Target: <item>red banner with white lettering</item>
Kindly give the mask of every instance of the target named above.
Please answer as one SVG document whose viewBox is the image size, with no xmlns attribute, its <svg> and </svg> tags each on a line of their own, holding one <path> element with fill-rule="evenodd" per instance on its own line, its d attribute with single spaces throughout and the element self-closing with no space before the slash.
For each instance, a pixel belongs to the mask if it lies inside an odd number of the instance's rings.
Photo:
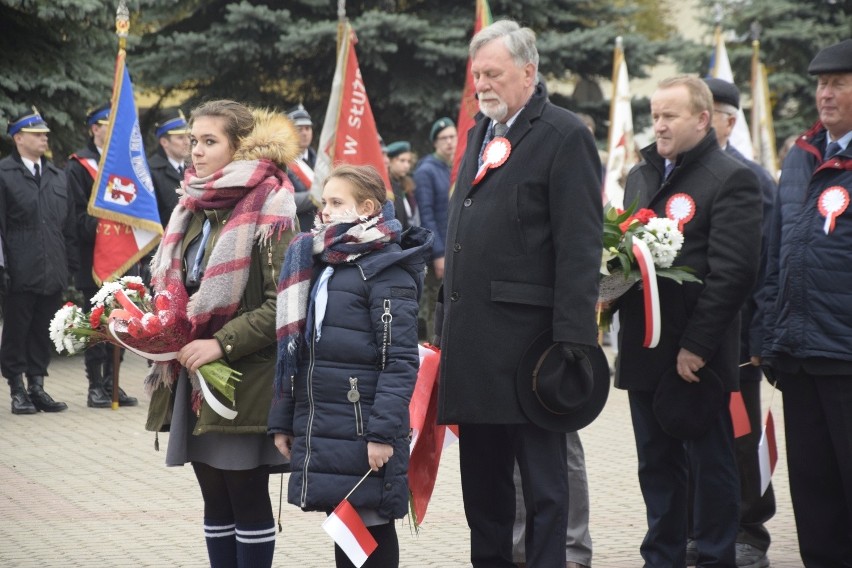
<svg viewBox="0 0 852 568">
<path fill-rule="evenodd" d="M 380 174 L 388 191 L 388 197 L 392 199 L 393 195 L 379 140 L 379 136 L 359 66 L 355 50 L 356 38 L 350 24 L 346 22 L 343 27 L 336 68 L 329 103 L 320 137 L 313 189 L 316 189 L 315 197 L 320 198 L 322 183 L 333 167 L 340 164 L 363 165 L 372 165 Z"/>
</svg>

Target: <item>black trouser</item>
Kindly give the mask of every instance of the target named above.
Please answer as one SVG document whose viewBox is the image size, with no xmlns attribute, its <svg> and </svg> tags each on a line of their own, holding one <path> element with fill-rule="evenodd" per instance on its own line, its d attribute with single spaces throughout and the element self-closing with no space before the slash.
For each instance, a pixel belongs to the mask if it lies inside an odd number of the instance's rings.
<svg viewBox="0 0 852 568">
<path fill-rule="evenodd" d="M 50 360 L 54 347 L 50 339 L 49 330 L 50 322 L 61 305 L 62 292 L 46 295 L 24 292 L 13 292 L 6 296 L 4 306 L 4 322 L 0 347 L 0 370 L 3 376 L 9 378 L 23 374 L 30 376 L 46 376 Z"/>
<path fill-rule="evenodd" d="M 685 441 L 672 437 L 663 431 L 653 411 L 654 392 L 628 391 L 637 450 L 640 486 L 646 507 L 648 530 L 640 549 L 646 568 L 659 568 L 685 565 L 688 517 L 688 477 L 694 478 L 696 492 L 694 502 L 694 534 L 699 554 L 699 565 L 707 567 L 735 567 L 735 543 L 739 522 L 739 481 L 733 446 L 732 425 L 727 403 L 707 432 L 698 438 Z"/>
<path fill-rule="evenodd" d="M 513 473 L 516 458 L 521 473 L 527 520 L 525 543 L 527 565 L 540 567 L 564 566 L 565 558 L 568 500 L 567 454 L 565 434 L 545 430 L 532 424 L 489 425 L 475 424 L 460 424 L 460 468 L 465 512 L 470 530 L 471 561 L 474 568 L 515 568 L 512 553 L 512 539 L 515 514 L 515 492 Z"/>
<path fill-rule="evenodd" d="M 811 375 L 801 370 L 795 373 L 779 373 L 779 381 L 783 389 L 783 400 L 787 457 L 791 497 L 797 529 L 801 557 L 807 568 L 839 568 L 852 566 L 852 375 Z"/>
</svg>

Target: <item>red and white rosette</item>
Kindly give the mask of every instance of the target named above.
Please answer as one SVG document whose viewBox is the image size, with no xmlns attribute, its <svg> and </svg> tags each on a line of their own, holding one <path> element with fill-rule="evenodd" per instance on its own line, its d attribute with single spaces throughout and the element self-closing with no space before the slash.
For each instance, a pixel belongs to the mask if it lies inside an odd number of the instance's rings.
<svg viewBox="0 0 852 568">
<path fill-rule="evenodd" d="M 825 223 L 823 229 L 826 235 L 830 234 L 834 230 L 836 218 L 846 210 L 850 201 L 850 197 L 848 191 L 841 186 L 832 186 L 823 191 L 819 197 L 817 205 L 819 211 L 825 218 Z"/>
<path fill-rule="evenodd" d="M 683 228 L 685 224 L 692 220 L 696 211 L 696 206 L 692 197 L 685 193 L 677 193 L 669 198 L 666 204 L 666 216 L 671 219 L 677 222 L 679 231 L 683 234 Z"/>
<path fill-rule="evenodd" d="M 472 183 L 476 185 L 483 179 L 488 170 L 499 167 L 506 162 L 511 153 L 511 145 L 508 139 L 504 137 L 495 137 L 486 146 L 483 152 L 483 163 Z"/>
<path fill-rule="evenodd" d="M 633 252 L 640 270 L 643 287 L 645 318 L 645 334 L 643 346 L 647 348 L 655 348 L 659 342 L 661 327 L 660 305 L 655 266 L 652 255 L 646 243 L 641 238 L 633 238 Z"/>
</svg>

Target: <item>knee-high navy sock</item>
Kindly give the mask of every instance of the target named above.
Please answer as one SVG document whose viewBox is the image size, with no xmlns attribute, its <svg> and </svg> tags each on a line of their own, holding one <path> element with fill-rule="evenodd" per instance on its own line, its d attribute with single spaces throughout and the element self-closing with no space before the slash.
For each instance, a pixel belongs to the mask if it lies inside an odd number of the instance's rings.
<svg viewBox="0 0 852 568">
<path fill-rule="evenodd" d="M 235 526 L 233 522 L 213 520 L 204 518 L 204 531 L 211 568 L 238 568 L 237 555 L 237 547 L 235 533 Z"/>
<path fill-rule="evenodd" d="M 237 523 L 236 528 L 236 536 L 237 558 L 239 568 L 271 568 L 275 545 L 276 531 L 274 520 L 270 520 L 253 523 Z"/>
</svg>

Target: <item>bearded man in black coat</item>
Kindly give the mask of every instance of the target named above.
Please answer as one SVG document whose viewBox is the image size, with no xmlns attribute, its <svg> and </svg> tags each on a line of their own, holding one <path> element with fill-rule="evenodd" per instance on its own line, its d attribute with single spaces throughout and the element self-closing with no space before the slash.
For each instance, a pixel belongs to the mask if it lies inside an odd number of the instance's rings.
<svg viewBox="0 0 852 568">
<path fill-rule="evenodd" d="M 599 158 L 591 133 L 573 113 L 552 105 L 537 84 L 538 55 L 533 31 L 503 20 L 481 30 L 470 43 L 471 68 L 482 114 L 468 133 L 466 150 L 450 205 L 442 298 L 443 322 L 439 325 L 442 349 L 439 400 L 439 422 L 460 424 L 460 463 L 465 511 L 471 531 L 471 561 L 474 568 L 516 567 L 512 559 L 512 532 L 515 510 L 513 469 L 516 458 L 521 473 L 527 514 L 526 563 L 531 566 L 564 566 L 568 499 L 565 433 L 548 430 L 530 421 L 520 406 L 515 379 L 526 348 L 542 333 L 549 333 L 551 341 L 561 344 L 561 356 L 572 363 L 587 357 L 586 351 L 597 343 L 595 317 L 602 243 L 602 208 Z M 500 157 L 483 151 L 491 139 L 505 150 Z"/>
<path fill-rule="evenodd" d="M 656 142 L 642 150 L 643 161 L 628 174 L 624 201 L 679 221 L 685 242 L 674 264 L 691 267 L 703 282 L 678 284 L 670 279 L 658 279 L 661 331 L 657 347 L 645 348 L 646 320 L 644 292 L 636 285 L 616 303 L 620 315 L 619 358 L 615 387 L 628 390 L 639 464 L 639 479 L 647 511 L 648 531 L 640 549 L 647 568 L 685 566 L 687 533 L 687 477 L 692 476 L 695 486 L 694 536 L 698 550 L 698 566 L 735 566 L 735 543 L 738 530 L 739 483 L 728 403 L 731 391 L 738 390 L 739 313 L 756 280 L 759 263 L 762 209 L 760 188 L 752 170 L 720 149 L 712 126 L 713 98 L 706 84 L 696 77 L 679 76 L 662 81 L 650 101 Z M 674 380 L 693 384 L 690 388 L 704 388 L 694 415 L 708 417 L 700 431 L 687 422 L 679 432 L 663 425 L 654 404 L 655 392 L 664 375 L 674 376 Z M 717 404 L 710 406 L 711 383 L 717 381 Z"/>
</svg>

